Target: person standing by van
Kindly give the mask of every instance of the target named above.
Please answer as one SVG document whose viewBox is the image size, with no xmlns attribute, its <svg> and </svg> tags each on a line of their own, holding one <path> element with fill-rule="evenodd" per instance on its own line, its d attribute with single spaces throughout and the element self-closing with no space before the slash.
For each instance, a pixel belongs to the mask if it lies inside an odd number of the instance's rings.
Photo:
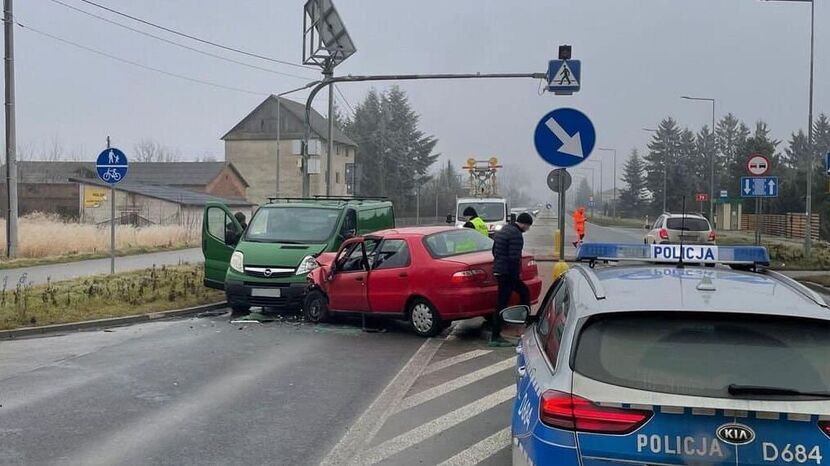
<svg viewBox="0 0 830 466">
<path fill-rule="evenodd" d="M 463 215 L 467 220 L 463 226 L 466 228 L 470 228 L 474 229 L 486 237 L 489 237 L 489 233 L 488 228 L 486 224 L 479 216 L 477 212 L 474 208 L 470 206 L 463 211 Z"/>
<path fill-rule="evenodd" d="M 492 333 L 489 345 L 495 347 L 513 346 L 514 345 L 501 337 L 501 329 L 502 323 L 500 313 L 507 305 L 514 291 L 518 293 L 521 305 L 530 306 L 529 290 L 521 278 L 523 241 L 523 234 L 529 230 L 533 222 L 531 215 L 525 212 L 518 216 L 515 223 L 510 223 L 504 227 L 496 234 L 492 250 L 494 258 L 493 271 L 498 284 L 498 300 L 492 322 Z"/>
</svg>

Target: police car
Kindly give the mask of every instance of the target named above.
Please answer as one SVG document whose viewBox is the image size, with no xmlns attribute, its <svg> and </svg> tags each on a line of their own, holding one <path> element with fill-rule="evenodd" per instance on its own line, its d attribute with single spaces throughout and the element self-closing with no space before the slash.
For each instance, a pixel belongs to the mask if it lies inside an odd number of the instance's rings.
<svg viewBox="0 0 830 466">
<path fill-rule="evenodd" d="M 589 264 L 578 264 L 551 286 L 534 317 L 522 306 L 508 308 L 501 314 L 507 322 L 529 324 L 517 348 L 517 392 L 512 421 L 513 457 L 514 465 L 764 465 L 777 466 L 830 464 L 830 311 L 819 295 L 787 277 L 763 268 L 770 263 L 766 249 L 757 247 L 585 244 L 578 250 L 578 259 Z M 594 267 L 598 262 L 638 260 L 648 264 Z M 693 264 L 729 264 L 703 269 Z"/>
</svg>

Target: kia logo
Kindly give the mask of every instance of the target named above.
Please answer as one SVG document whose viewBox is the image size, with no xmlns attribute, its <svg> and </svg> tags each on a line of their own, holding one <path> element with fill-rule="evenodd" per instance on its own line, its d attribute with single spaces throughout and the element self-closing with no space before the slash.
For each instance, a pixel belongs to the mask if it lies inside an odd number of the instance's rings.
<svg viewBox="0 0 830 466">
<path fill-rule="evenodd" d="M 753 442 L 755 438 L 755 434 L 753 430 L 747 426 L 736 423 L 730 423 L 722 426 L 717 429 L 717 437 L 721 440 L 729 444 L 736 445 L 745 445 Z"/>
<path fill-rule="evenodd" d="M 266 277 L 270 277 L 272 274 L 272 272 L 270 268 L 269 269 L 265 269 L 263 272 L 263 275 Z"/>
</svg>

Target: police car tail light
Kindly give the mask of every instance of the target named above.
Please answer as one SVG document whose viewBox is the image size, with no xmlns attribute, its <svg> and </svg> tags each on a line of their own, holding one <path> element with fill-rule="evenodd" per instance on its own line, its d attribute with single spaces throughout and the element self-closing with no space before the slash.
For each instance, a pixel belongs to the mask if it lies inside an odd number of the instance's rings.
<svg viewBox="0 0 830 466">
<path fill-rule="evenodd" d="M 825 420 L 823 421 L 819 421 L 819 427 L 823 433 L 829 437 L 830 437 L 830 420 Z"/>
<path fill-rule="evenodd" d="M 650 419 L 653 414 L 653 411 L 626 409 L 600 406 L 586 399 L 557 391 L 549 390 L 542 395 L 542 401 L 540 419 L 548 426 L 580 432 L 616 434 L 626 434 L 634 431 Z"/>
<path fill-rule="evenodd" d="M 714 230 L 713 230 L 709 232 L 708 240 L 711 241 L 715 241 L 716 239 L 716 234 Z"/>
<path fill-rule="evenodd" d="M 669 237 L 667 229 L 663 228 L 662 227 L 659 231 L 659 235 L 660 239 L 665 240 L 667 240 Z"/>
<path fill-rule="evenodd" d="M 465 270 L 454 273 L 451 280 L 452 284 L 466 284 L 478 282 L 483 281 L 486 277 L 486 271 L 479 269 L 471 269 L 469 270 Z"/>
</svg>

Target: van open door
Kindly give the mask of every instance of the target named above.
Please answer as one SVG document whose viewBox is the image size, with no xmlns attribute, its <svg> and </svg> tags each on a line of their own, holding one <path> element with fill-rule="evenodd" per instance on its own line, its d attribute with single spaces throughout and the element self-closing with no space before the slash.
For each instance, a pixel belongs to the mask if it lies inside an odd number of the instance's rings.
<svg viewBox="0 0 830 466">
<path fill-rule="evenodd" d="M 226 273 L 234 250 L 243 232 L 242 227 L 226 206 L 220 203 L 208 203 L 205 208 L 202 227 L 202 249 L 204 257 L 205 276 L 204 281 L 205 286 L 217 289 L 224 289 Z"/>
</svg>

